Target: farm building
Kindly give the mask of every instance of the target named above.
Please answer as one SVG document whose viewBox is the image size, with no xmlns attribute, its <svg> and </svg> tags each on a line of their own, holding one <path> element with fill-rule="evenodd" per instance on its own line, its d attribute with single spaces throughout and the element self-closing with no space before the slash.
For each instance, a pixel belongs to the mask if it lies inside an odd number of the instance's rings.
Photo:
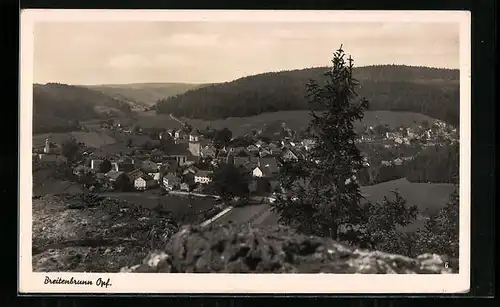
<svg viewBox="0 0 500 307">
<path fill-rule="evenodd" d="M 134 180 L 134 185 L 135 189 L 140 190 L 144 190 L 152 188 L 156 186 L 157 182 L 151 176 L 147 175 L 143 175 Z"/>
<path fill-rule="evenodd" d="M 180 188 L 181 183 L 181 179 L 177 176 L 173 174 L 168 174 L 164 176 L 163 179 L 162 184 L 163 182 L 163 187 L 168 190 L 175 190 L 179 188 Z"/>
<path fill-rule="evenodd" d="M 66 163 L 67 161 L 66 157 L 56 154 L 38 154 L 37 157 L 38 162 L 42 164 L 59 164 Z"/>
<path fill-rule="evenodd" d="M 195 175 L 194 178 L 194 182 L 196 183 L 207 184 L 211 182 L 210 174 L 211 172 L 203 170 L 199 170 Z"/>
<path fill-rule="evenodd" d="M 298 160 L 298 154 L 293 151 L 289 148 L 287 148 L 283 151 L 282 156 L 283 160 L 287 161 L 294 160 Z"/>
</svg>

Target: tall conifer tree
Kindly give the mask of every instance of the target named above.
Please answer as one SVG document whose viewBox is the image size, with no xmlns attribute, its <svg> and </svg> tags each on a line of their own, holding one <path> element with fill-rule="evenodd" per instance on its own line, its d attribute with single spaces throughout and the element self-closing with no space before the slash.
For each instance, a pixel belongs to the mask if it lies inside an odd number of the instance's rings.
<svg viewBox="0 0 500 307">
<path fill-rule="evenodd" d="M 280 195 L 273 205 L 273 210 L 279 214 L 280 222 L 296 228 L 300 231 L 311 234 L 338 238 L 339 229 L 342 225 L 351 224 L 359 224 L 363 222 L 364 215 L 361 203 L 362 196 L 355 175 L 362 167 L 362 158 L 358 149 L 355 144 L 356 134 L 354 128 L 355 121 L 361 120 L 368 105 L 367 99 L 357 97 L 355 89 L 359 83 L 352 77 L 353 61 L 351 57 L 347 58 L 341 46 L 334 54 L 331 69 L 325 73 L 326 80 L 322 85 L 312 79 L 307 86 L 308 96 L 311 106 L 311 110 L 325 110 L 320 112 L 311 111 L 313 119 L 309 128 L 310 135 L 315 141 L 316 146 L 297 161 L 291 162 L 286 162 L 282 169 L 280 179 L 285 195 Z"/>
</svg>

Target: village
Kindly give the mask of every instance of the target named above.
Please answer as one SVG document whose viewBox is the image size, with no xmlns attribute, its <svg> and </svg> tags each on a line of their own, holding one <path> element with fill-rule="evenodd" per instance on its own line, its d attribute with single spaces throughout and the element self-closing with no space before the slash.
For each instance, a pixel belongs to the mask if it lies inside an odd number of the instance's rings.
<svg viewBox="0 0 500 307">
<path fill-rule="evenodd" d="M 145 129 L 137 126 L 127 127 L 117 121 L 108 121 L 100 124 L 99 129 L 121 135 L 121 144 L 98 148 L 91 148 L 82 143 L 78 143 L 79 149 L 78 159 L 71 161 L 71 167 L 74 178 L 91 190 L 102 193 L 157 191 L 161 194 L 188 194 L 192 196 L 210 196 L 217 197 L 210 188 L 213 172 L 220 164 L 231 164 L 243 170 L 249 175 L 248 190 L 251 196 L 272 198 L 273 193 L 285 192 L 280 188 L 278 177 L 280 167 L 285 161 L 298 160 L 314 146 L 314 140 L 290 129 L 283 123 L 278 131 L 267 133 L 263 131 L 255 131 L 242 137 L 231 137 L 231 132 L 227 129 L 211 131 L 194 129 L 186 123 L 180 129 Z M 436 120 L 433 124 L 417 125 L 392 129 L 382 125 L 364 127 L 357 140 L 360 145 L 374 145 L 397 152 L 398 148 L 424 147 L 456 142 L 456 130 Z M 56 144 L 48 137 L 43 146 L 33 148 L 34 163 L 39 167 L 53 165 L 68 164 L 62 148 L 62 144 Z M 391 159 L 378 157 L 363 152 L 365 167 L 382 166 L 400 166 L 413 159 L 414 155 L 395 154 Z M 134 144 L 133 137 L 140 138 L 141 142 Z"/>
</svg>

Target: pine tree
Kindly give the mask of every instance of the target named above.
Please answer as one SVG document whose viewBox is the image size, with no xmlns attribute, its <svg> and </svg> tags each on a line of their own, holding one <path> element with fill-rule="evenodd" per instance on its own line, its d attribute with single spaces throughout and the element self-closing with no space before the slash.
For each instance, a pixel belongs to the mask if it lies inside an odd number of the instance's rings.
<svg viewBox="0 0 500 307">
<path fill-rule="evenodd" d="M 280 215 L 280 222 L 296 228 L 300 231 L 307 233 L 338 238 L 339 228 L 347 224 L 356 225 L 363 222 L 364 216 L 361 201 L 362 197 L 359 186 L 355 179 L 356 172 L 362 168 L 362 158 L 358 149 L 355 144 L 356 134 L 354 127 L 354 122 L 363 118 L 364 111 L 368 106 L 367 100 L 363 98 L 359 99 L 355 91 L 358 82 L 352 77 L 353 63 L 352 58 L 345 59 L 345 54 L 341 47 L 334 54 L 331 70 L 325 73 L 326 80 L 324 84 L 311 80 L 307 86 L 308 97 L 311 105 L 311 114 L 313 118 L 309 128 L 310 137 L 314 139 L 316 146 L 310 151 L 293 166 L 284 167 L 280 179 L 283 188 L 287 191 L 286 196 L 279 195 L 272 209 Z M 325 111 L 318 113 L 312 110 L 317 110 L 319 106 Z"/>
</svg>

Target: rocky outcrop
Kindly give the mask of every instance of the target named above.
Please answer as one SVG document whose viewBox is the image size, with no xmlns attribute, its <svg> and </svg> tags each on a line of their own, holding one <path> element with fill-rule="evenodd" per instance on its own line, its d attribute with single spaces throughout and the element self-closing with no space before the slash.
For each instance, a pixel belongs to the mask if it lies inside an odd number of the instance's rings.
<svg viewBox="0 0 500 307">
<path fill-rule="evenodd" d="M 447 263 L 449 260 L 444 256 L 428 254 L 420 256 L 415 259 L 376 251 L 361 250 L 343 245 L 332 240 L 318 237 L 301 235 L 288 228 L 283 227 L 263 228 L 256 228 L 227 225 L 228 226 L 213 228 L 185 227 L 171 237 L 165 249 L 151 252 L 144 259 L 141 264 L 122 268 L 120 272 L 181 273 L 189 273 L 193 272 L 206 273 L 210 272 L 231 273 L 358 273 L 435 274 L 454 273 Z"/>
<path fill-rule="evenodd" d="M 161 216 L 152 211 L 121 201 L 105 198 L 99 199 L 90 197 L 70 196 L 44 196 L 32 200 L 33 211 L 32 264 L 35 272 L 117 272 L 124 266 L 134 262 L 140 262 L 148 253 L 152 249 L 163 247 L 177 230 L 177 227 L 170 218 Z"/>
</svg>

